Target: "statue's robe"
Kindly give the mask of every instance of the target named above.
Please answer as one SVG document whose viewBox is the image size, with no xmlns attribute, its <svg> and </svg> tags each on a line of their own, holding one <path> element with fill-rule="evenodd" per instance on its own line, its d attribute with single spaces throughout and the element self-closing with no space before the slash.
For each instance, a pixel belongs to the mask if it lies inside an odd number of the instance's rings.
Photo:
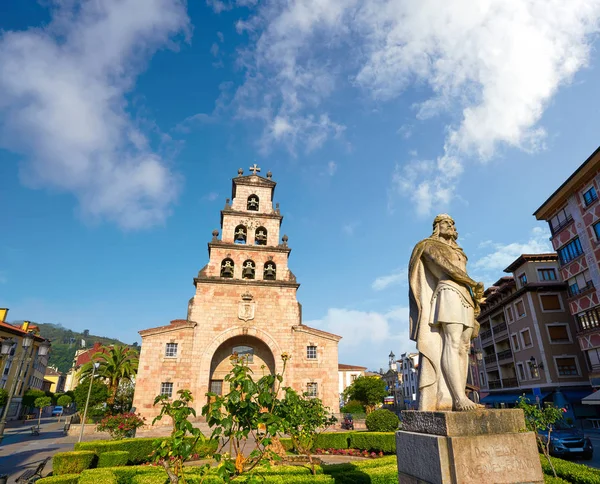
<svg viewBox="0 0 600 484">
<path fill-rule="evenodd" d="M 421 240 L 414 248 L 409 264 L 409 330 L 411 339 L 416 342 L 419 357 L 418 409 L 423 411 L 452 410 L 452 400 L 441 370 L 441 361 L 443 345 L 443 334 L 439 322 L 461 323 L 474 329 L 474 336 L 478 333 L 478 325 L 473 316 L 474 305 L 472 295 L 469 288 L 452 280 L 448 275 L 457 269 L 466 270 L 466 256 L 458 246 L 453 247 L 435 238 Z M 456 267 L 457 250 L 464 261 L 465 267 Z M 452 304 L 444 304 L 443 297 L 453 298 Z"/>
</svg>

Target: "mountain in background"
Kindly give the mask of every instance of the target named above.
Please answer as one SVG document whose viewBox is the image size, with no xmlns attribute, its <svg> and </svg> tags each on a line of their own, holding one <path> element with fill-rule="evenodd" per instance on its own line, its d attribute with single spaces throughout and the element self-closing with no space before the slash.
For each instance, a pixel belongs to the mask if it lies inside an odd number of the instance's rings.
<svg viewBox="0 0 600 484">
<path fill-rule="evenodd" d="M 58 324 L 44 323 L 32 322 L 30 323 L 39 327 L 41 336 L 51 341 L 52 346 L 49 355 L 49 361 L 48 365 L 55 367 L 61 372 L 66 373 L 72 366 L 75 353 L 78 349 L 93 347 L 94 343 L 99 342 L 104 345 L 123 345 L 137 347 L 137 342 L 132 345 L 128 345 L 116 339 L 93 335 L 87 329 L 82 332 L 72 331 Z M 13 321 L 11 324 L 20 326 L 23 321 Z"/>
</svg>

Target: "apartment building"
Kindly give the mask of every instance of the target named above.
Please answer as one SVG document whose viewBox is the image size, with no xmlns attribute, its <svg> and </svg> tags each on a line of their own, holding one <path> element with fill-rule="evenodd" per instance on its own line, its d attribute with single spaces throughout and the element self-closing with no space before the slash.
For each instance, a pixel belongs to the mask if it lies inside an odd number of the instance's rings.
<svg viewBox="0 0 600 484">
<path fill-rule="evenodd" d="M 480 400 L 483 404 L 512 406 L 524 392 L 531 402 L 550 402 L 567 407 L 572 417 L 590 416 L 590 409 L 581 404 L 581 400 L 591 392 L 588 376 L 588 367 L 577 342 L 575 321 L 569 310 L 568 302 L 570 298 L 567 286 L 560 277 L 558 256 L 554 253 L 541 254 L 523 254 L 504 270 L 508 275 L 501 278 L 485 292 L 486 301 L 478 318 L 481 327 L 479 335 L 474 343 L 476 350 L 481 352 L 479 381 L 482 392 L 490 392 Z"/>
<path fill-rule="evenodd" d="M 397 369 L 402 386 L 402 395 L 404 406 L 409 409 L 416 409 L 417 404 L 418 382 L 418 363 L 419 353 L 403 353 L 397 363 Z"/>
<path fill-rule="evenodd" d="M 558 254 L 560 275 L 568 285 L 567 307 L 576 320 L 574 331 L 579 345 L 585 357 L 584 363 L 589 372 L 589 381 L 594 389 L 600 388 L 600 297 L 598 293 L 600 286 L 600 204 L 597 199 L 600 188 L 600 147 L 533 213 L 536 218 L 548 222 L 550 228 L 552 245 Z M 595 403 L 600 403 L 600 396 Z"/>
</svg>

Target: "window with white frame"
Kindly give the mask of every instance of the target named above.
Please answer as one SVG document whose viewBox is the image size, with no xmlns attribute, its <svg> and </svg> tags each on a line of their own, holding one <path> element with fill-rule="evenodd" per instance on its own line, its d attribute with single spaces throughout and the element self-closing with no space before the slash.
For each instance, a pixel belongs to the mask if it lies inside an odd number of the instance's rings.
<svg viewBox="0 0 600 484">
<path fill-rule="evenodd" d="M 551 311 L 561 311 L 562 309 L 560 298 L 558 294 L 539 294 L 540 303 L 541 303 L 542 310 L 546 312 Z"/>
<path fill-rule="evenodd" d="M 514 334 L 511 334 L 511 339 L 513 348 L 513 352 L 521 351 L 520 350 L 520 346 L 518 336 L 516 333 L 512 333 Z"/>
<path fill-rule="evenodd" d="M 572 217 L 570 213 L 568 213 L 565 207 L 557 212 L 555 216 L 550 220 L 550 229 L 553 234 L 572 221 Z"/>
<path fill-rule="evenodd" d="M 177 357 L 177 353 L 178 345 L 177 343 L 166 343 L 165 354 L 166 357 Z"/>
<path fill-rule="evenodd" d="M 317 397 L 318 395 L 318 384 L 315 382 L 308 382 L 307 385 L 307 396 L 312 397 Z"/>
<path fill-rule="evenodd" d="M 556 281 L 557 277 L 555 269 L 551 268 L 546 268 L 542 269 L 538 269 L 538 276 L 540 281 Z"/>
<path fill-rule="evenodd" d="M 557 370 L 559 376 L 579 376 L 579 371 L 575 356 L 566 356 L 564 357 L 555 357 L 555 361 Z"/>
<path fill-rule="evenodd" d="M 317 346 L 312 345 L 308 345 L 310 346 L 307 346 L 307 359 L 317 359 Z"/>
<path fill-rule="evenodd" d="M 523 300 L 520 300 L 515 303 L 515 307 L 517 319 L 519 319 L 526 316 L 525 307 Z"/>
<path fill-rule="evenodd" d="M 519 376 L 519 380 L 522 381 L 526 380 L 526 374 L 525 369 L 523 363 L 519 362 L 520 363 L 517 363 L 518 374 Z"/>
<path fill-rule="evenodd" d="M 525 286 L 527 283 L 527 277 L 525 273 L 523 273 L 519 275 L 518 278 L 521 287 Z"/>
<path fill-rule="evenodd" d="M 583 194 L 583 199 L 586 206 L 588 206 L 598 199 L 598 196 L 594 186 L 590 186 Z"/>
<path fill-rule="evenodd" d="M 171 382 L 161 382 L 160 394 L 166 396 L 166 397 L 171 398 L 173 393 L 173 383 Z"/>
<path fill-rule="evenodd" d="M 525 329 L 520 332 L 523 345 L 524 349 L 532 346 L 532 342 L 530 330 L 528 328 L 526 329 Z"/>
<path fill-rule="evenodd" d="M 568 289 L 568 293 L 571 297 L 575 296 L 594 287 L 589 270 L 587 269 L 572 277 L 567 280 Z"/>
<path fill-rule="evenodd" d="M 570 343 L 571 341 L 570 333 L 568 324 L 564 323 L 555 323 L 549 324 L 546 327 L 549 337 L 551 343 Z"/>
</svg>

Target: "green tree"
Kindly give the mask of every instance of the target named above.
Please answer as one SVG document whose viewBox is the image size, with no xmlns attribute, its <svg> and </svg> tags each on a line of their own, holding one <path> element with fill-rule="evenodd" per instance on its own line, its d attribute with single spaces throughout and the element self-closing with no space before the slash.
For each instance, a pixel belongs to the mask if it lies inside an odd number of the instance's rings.
<svg viewBox="0 0 600 484">
<path fill-rule="evenodd" d="M 89 379 L 92 373 L 92 365 L 95 361 L 100 365 L 94 373 L 105 380 L 109 389 L 109 396 L 108 403 L 112 405 L 116 397 L 118 389 L 120 383 L 130 382 L 134 379 L 137 372 L 138 364 L 138 353 L 127 346 L 117 345 L 111 347 L 105 348 L 101 351 L 94 354 L 91 361 L 82 366 L 80 382 L 84 382 Z"/>
<path fill-rule="evenodd" d="M 88 409 L 95 409 L 104 403 L 106 403 L 109 396 L 109 390 L 106 384 L 97 380 L 93 380 L 88 407 Z M 78 410 L 83 417 L 84 408 L 85 408 L 89 387 L 89 380 L 88 382 L 79 384 L 74 391 L 74 400 Z M 98 408 L 96 412 L 88 410 L 88 415 L 96 416 L 105 413 Z"/>
<path fill-rule="evenodd" d="M 360 402 L 355 400 L 350 400 L 341 408 L 341 412 L 343 413 L 358 414 L 363 414 L 365 413 L 365 409 L 364 405 Z"/>
<path fill-rule="evenodd" d="M 190 391 L 181 389 L 177 393 L 179 397 L 171 403 L 166 395 L 160 395 L 155 398 L 154 405 L 161 405 L 160 414 L 153 420 L 153 424 L 166 416 L 170 417 L 174 425 L 169 439 L 155 440 L 153 457 L 156 462 L 163 466 L 172 484 L 178 484 L 180 479 L 185 483 L 184 467 L 183 463 L 191 457 L 195 446 L 199 439 L 203 438 L 201 431 L 193 426 L 189 420 L 190 416 L 196 417 L 195 409 L 189 405 L 194 400 Z M 193 435 L 194 439 L 185 438 L 189 434 Z M 205 471 L 210 466 L 206 465 Z"/>
<path fill-rule="evenodd" d="M 8 391 L 5 389 L 0 389 L 0 407 L 4 407 L 6 405 L 8 398 Z"/>
<path fill-rule="evenodd" d="M 25 408 L 31 408 L 35 406 L 35 400 L 40 397 L 46 397 L 45 392 L 35 389 L 28 389 L 24 394 L 22 398 L 22 406 Z"/>
<path fill-rule="evenodd" d="M 69 406 L 72 402 L 72 397 L 66 394 L 63 394 L 57 398 L 57 405 L 64 407 L 62 408 Z"/>
<path fill-rule="evenodd" d="M 284 387 L 285 397 L 276 404 L 275 413 L 282 419 L 284 432 L 291 436 L 294 446 L 298 452 L 307 456 L 314 476 L 316 473 L 315 467 L 312 457 L 312 451 L 318 435 L 336 422 L 336 418 L 332 416 L 329 409 L 325 407 L 320 399 L 310 397 L 306 394 L 300 395 L 293 388 Z"/>
<path fill-rule="evenodd" d="M 532 405 L 528 403 L 524 394 L 519 399 L 516 406 L 524 411 L 525 421 L 527 430 L 534 432 L 539 446 L 542 450 L 554 474 L 554 477 L 558 477 L 550 458 L 551 435 L 553 427 L 556 423 L 562 420 L 565 409 L 561 409 L 552 405 L 546 405 L 543 409 L 536 405 Z"/>
<path fill-rule="evenodd" d="M 38 424 L 38 428 L 41 424 L 41 417 L 43 409 L 44 408 L 49 406 L 53 403 L 51 397 L 45 396 L 41 397 L 38 397 L 34 402 L 34 406 L 39 409 Z"/>
<path fill-rule="evenodd" d="M 367 415 L 375 409 L 378 404 L 382 403 L 384 397 L 388 395 L 385 381 L 378 377 L 372 376 L 363 376 L 357 378 L 344 392 L 345 399 L 350 400 L 355 400 L 361 403 L 365 406 Z"/>
</svg>

